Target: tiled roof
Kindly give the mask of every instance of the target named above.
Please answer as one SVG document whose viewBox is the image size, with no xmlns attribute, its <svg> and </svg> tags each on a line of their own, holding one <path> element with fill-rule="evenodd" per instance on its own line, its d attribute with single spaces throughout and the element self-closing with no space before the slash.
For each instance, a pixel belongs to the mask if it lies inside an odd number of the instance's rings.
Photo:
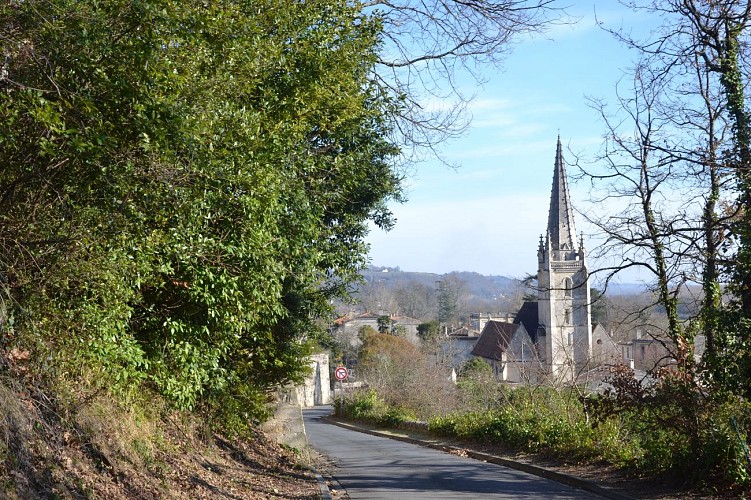
<svg viewBox="0 0 751 500">
<path fill-rule="evenodd" d="M 395 316 L 391 316 L 391 319 L 396 322 L 401 324 L 418 325 L 422 323 L 420 320 L 408 316 L 402 315 L 393 315 Z"/>
<path fill-rule="evenodd" d="M 518 325 L 506 322 L 492 320 L 487 322 L 471 354 L 489 359 L 502 360 L 502 355 L 508 347 L 512 339 L 514 334 L 519 327 Z"/>
<path fill-rule="evenodd" d="M 518 312 L 514 321 L 514 324 L 522 324 L 525 328 L 532 341 L 533 342 L 537 342 L 537 330 L 539 325 L 538 308 L 538 302 L 525 301 Z"/>
<path fill-rule="evenodd" d="M 335 325 L 340 326 L 347 322 L 359 319 L 361 320 L 366 319 L 377 319 L 381 316 L 370 312 L 365 312 L 356 315 L 352 315 L 352 313 L 347 314 L 336 319 L 334 322 Z"/>
<path fill-rule="evenodd" d="M 476 338 L 480 335 L 477 331 L 464 326 L 448 332 L 448 337 L 455 338 Z"/>
</svg>

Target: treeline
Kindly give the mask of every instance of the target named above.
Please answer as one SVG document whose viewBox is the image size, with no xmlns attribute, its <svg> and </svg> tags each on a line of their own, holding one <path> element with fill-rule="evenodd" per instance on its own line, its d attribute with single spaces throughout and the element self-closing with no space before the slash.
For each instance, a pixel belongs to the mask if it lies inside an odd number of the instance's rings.
<svg viewBox="0 0 751 500">
<path fill-rule="evenodd" d="M 443 274 L 398 271 L 382 272 L 377 269 L 370 268 L 361 272 L 364 279 L 353 293 L 358 303 L 354 305 L 345 303 L 338 304 L 339 312 L 344 313 L 354 307 L 361 311 L 369 311 L 374 313 L 399 314 L 426 321 L 441 318 L 441 322 L 458 326 L 467 323 L 471 314 L 479 312 L 513 312 L 521 305 L 525 288 L 521 281 L 501 276 L 487 276 L 471 272 L 454 272 Z"/>
</svg>

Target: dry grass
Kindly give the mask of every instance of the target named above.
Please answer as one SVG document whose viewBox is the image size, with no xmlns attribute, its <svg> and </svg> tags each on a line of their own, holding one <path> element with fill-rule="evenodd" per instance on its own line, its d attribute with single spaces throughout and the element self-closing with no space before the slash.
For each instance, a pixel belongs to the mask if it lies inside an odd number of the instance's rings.
<svg viewBox="0 0 751 500">
<path fill-rule="evenodd" d="M 63 408 L 39 389 L 31 388 L 15 379 L 0 379 L 0 498 L 18 499 L 35 498 L 71 498 L 146 499 L 169 498 L 318 498 L 318 487 L 312 472 L 300 465 L 297 457 L 269 440 L 259 432 L 251 441 L 231 440 L 210 433 L 197 419 L 166 411 L 154 398 L 126 409 L 102 394 L 83 403 Z"/>
</svg>

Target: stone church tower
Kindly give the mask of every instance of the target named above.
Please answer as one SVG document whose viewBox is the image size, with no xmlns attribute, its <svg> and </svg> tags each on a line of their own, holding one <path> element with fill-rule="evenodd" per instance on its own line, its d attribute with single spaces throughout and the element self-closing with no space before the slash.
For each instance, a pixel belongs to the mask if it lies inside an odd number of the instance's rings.
<svg viewBox="0 0 751 500">
<path fill-rule="evenodd" d="M 578 242 L 574 225 L 573 211 L 570 200 L 560 137 L 558 137 L 547 229 L 545 237 L 541 236 L 538 251 L 538 319 L 539 325 L 536 337 L 543 366 L 554 381 L 572 381 L 586 368 L 592 352 L 592 329 L 590 309 L 590 292 L 583 237 Z"/>
</svg>

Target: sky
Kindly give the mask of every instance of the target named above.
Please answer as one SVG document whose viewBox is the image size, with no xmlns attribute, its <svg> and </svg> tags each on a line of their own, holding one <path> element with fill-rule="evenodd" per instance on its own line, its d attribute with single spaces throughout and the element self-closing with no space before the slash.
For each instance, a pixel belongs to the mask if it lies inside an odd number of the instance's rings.
<svg viewBox="0 0 751 500">
<path fill-rule="evenodd" d="M 596 111 L 587 105 L 587 96 L 614 103 L 616 85 L 637 57 L 596 24 L 595 11 L 598 20 L 609 28 L 646 31 L 647 21 L 613 0 L 569 0 L 566 11 L 575 24 L 554 26 L 544 35 L 517 43 L 500 69 L 487 67 L 483 72 L 484 85 L 471 84 L 465 90 L 477 96 L 470 106 L 472 122 L 467 134 L 444 145 L 443 152 L 449 161 L 459 164 L 457 169 L 448 168 L 436 160 L 420 163 L 406 181 L 407 203 L 389 205 L 397 220 L 396 226 L 389 233 L 373 227 L 368 237 L 370 264 L 377 266 L 399 267 L 404 271 L 443 273 L 454 271 L 472 271 L 487 275 L 521 277 L 536 271 L 538 241 L 546 227 L 557 139 L 560 134 L 567 163 L 572 163 L 576 154 L 591 158 L 600 149 L 605 128 Z M 574 208 L 590 210 L 586 186 L 573 183 L 571 197 Z M 586 241 L 596 241 L 595 228 L 586 226 L 581 215 L 574 215 L 578 234 L 584 233 Z"/>
</svg>

